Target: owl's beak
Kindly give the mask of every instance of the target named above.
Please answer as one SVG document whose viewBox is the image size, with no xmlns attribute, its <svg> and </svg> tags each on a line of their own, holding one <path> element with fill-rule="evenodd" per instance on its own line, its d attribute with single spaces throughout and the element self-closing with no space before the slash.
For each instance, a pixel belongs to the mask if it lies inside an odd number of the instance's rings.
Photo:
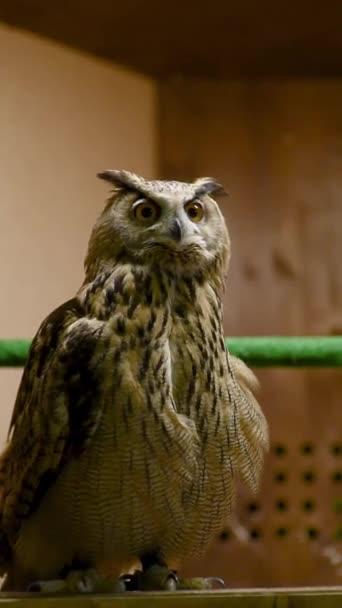
<svg viewBox="0 0 342 608">
<path fill-rule="evenodd" d="M 180 242 L 182 238 L 182 228 L 180 220 L 177 218 L 175 218 L 172 223 L 169 230 L 168 235 L 170 238 L 176 242 Z"/>
</svg>

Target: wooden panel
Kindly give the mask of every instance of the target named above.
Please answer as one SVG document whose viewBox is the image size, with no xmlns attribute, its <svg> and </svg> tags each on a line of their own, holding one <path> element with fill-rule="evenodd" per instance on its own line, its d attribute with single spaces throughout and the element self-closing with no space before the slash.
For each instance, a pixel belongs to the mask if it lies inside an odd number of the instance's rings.
<svg viewBox="0 0 342 608">
<path fill-rule="evenodd" d="M 225 330 L 227 335 L 329 335 L 342 333 L 342 145 L 342 81 L 235 83 L 177 80 L 163 84 L 160 93 L 160 140 L 161 172 L 164 178 L 188 179 L 200 175 L 212 175 L 222 180 L 231 195 L 221 202 L 232 236 L 232 264 L 225 300 Z M 297 370 L 274 369 L 256 371 L 262 383 L 261 400 L 270 423 L 273 448 L 267 462 L 262 491 L 253 510 L 250 496 L 241 494 L 236 520 L 230 526 L 231 538 L 215 542 L 206 559 L 185 565 L 185 572 L 223 576 L 229 586 L 331 584 L 342 580 L 341 514 L 342 456 L 342 374 L 340 370 Z"/>
<path fill-rule="evenodd" d="M 126 0 L 120 3 L 109 0 L 97 0 L 96 5 L 91 0 L 70 0 L 66 2 L 48 2 L 42 0 L 1 0 L 0 18 L 9 24 L 24 28 L 161 78 L 176 74 L 211 77 L 255 77 L 297 75 L 317 75 L 334 76 L 342 74 L 342 13 L 340 0 L 325 2 L 306 0 L 294 3 L 279 0 L 276 4 L 270 0 L 252 0 L 223 2 L 219 0 L 189 0 L 180 6 L 178 2 L 161 2 L 157 0 Z"/>
</svg>

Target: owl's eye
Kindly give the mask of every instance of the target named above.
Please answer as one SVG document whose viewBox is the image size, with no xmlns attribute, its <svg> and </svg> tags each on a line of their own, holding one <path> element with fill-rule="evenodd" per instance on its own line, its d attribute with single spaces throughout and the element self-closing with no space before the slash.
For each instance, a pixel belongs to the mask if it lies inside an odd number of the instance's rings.
<svg viewBox="0 0 342 608">
<path fill-rule="evenodd" d="M 197 223 L 201 221 L 203 217 L 204 213 L 203 207 L 202 206 L 199 202 L 191 201 L 186 204 L 184 208 L 187 214 L 191 221 Z"/>
<path fill-rule="evenodd" d="M 139 222 L 147 225 L 155 222 L 159 218 L 161 209 L 158 205 L 151 201 L 146 200 L 142 200 L 137 202 L 133 207 L 133 212 L 134 216 Z"/>
</svg>

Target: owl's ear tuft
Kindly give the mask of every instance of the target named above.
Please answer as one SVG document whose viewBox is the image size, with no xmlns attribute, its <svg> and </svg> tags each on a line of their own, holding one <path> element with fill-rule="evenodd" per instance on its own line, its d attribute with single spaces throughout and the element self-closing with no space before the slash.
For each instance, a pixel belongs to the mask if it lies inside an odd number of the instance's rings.
<svg viewBox="0 0 342 608">
<path fill-rule="evenodd" d="M 101 179 L 105 181 L 112 182 L 112 172 L 108 170 L 100 172 L 95 175 L 100 179 Z"/>
<path fill-rule="evenodd" d="M 122 174 L 122 172 L 118 170 L 104 170 L 106 171 L 99 172 L 97 175 L 98 178 L 108 182 L 109 183 L 115 186 L 120 186 L 124 185 L 124 180 Z"/>
<path fill-rule="evenodd" d="M 206 194 L 210 195 L 214 194 L 217 196 L 226 196 L 227 194 L 222 184 L 215 179 L 210 177 L 204 177 L 198 178 L 195 182 L 196 192 L 196 196 L 202 196 Z"/>
<path fill-rule="evenodd" d="M 136 175 L 128 171 L 122 170 L 106 170 L 97 174 L 97 177 L 103 180 L 108 182 L 116 188 L 124 188 L 131 189 L 135 190 L 139 184 L 141 179 Z"/>
</svg>

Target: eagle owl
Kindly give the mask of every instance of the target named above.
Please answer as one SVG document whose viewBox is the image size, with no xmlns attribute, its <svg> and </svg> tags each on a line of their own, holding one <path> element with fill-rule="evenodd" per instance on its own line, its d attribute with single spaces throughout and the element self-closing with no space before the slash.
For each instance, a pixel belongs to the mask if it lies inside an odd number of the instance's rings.
<svg viewBox="0 0 342 608">
<path fill-rule="evenodd" d="M 92 232 L 85 261 L 85 279 L 76 296 L 52 312 L 43 322 L 33 340 L 14 407 L 8 441 L 0 460 L 0 541 L 1 571 L 5 575 L 4 590 L 42 589 L 94 590 L 101 580 L 111 580 L 115 588 L 163 588 L 173 581 L 176 587 L 182 586 L 173 569 L 187 556 L 203 553 L 215 534 L 220 531 L 233 506 L 235 477 L 240 477 L 253 488 L 257 486 L 267 441 L 267 424 L 254 395 L 255 378 L 245 365 L 227 353 L 222 324 L 222 290 L 230 253 L 230 241 L 224 220 L 214 196 L 223 188 L 212 178 L 202 178 L 190 183 L 171 181 L 148 181 L 132 173 L 118 170 L 98 174 L 113 186 L 111 195 Z M 137 562 L 141 569 L 131 570 Z"/>
</svg>

